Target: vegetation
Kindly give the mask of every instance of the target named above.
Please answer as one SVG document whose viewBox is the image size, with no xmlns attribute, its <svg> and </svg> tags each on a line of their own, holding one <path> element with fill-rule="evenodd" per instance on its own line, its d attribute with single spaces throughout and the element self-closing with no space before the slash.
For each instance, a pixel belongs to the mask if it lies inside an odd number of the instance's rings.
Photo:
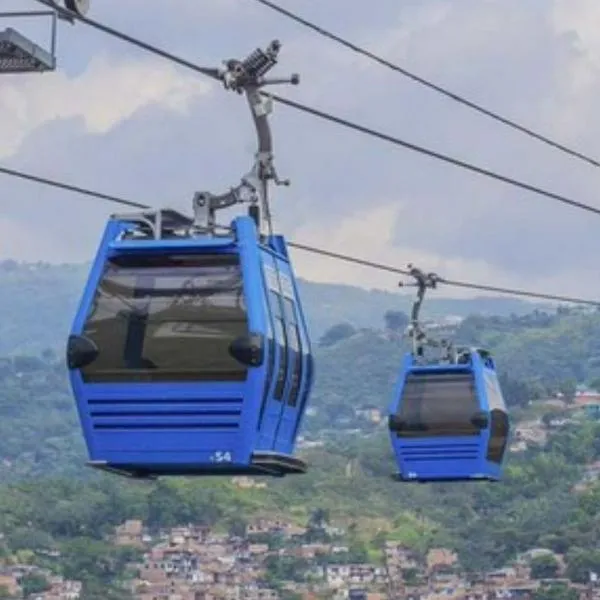
<svg viewBox="0 0 600 600">
<path fill-rule="evenodd" d="M 599 484 L 574 494 L 588 464 L 600 459 L 600 423 L 583 419 L 552 434 L 546 446 L 510 455 L 503 483 L 474 485 L 442 484 L 424 486 L 394 483 L 389 476 L 394 470 L 384 425 L 368 421 L 357 409 L 370 406 L 386 409 L 405 347 L 399 335 L 409 319 L 395 304 L 396 295 L 375 295 L 382 308 L 371 324 L 338 311 L 334 321 L 329 313 L 336 286 L 306 285 L 310 313 L 325 323 L 315 343 L 317 382 L 303 437 L 323 443 L 302 452 L 312 467 L 307 475 L 268 482 L 267 489 L 236 489 L 229 480 L 161 480 L 150 485 L 99 474 L 84 467 L 86 456 L 62 358 L 58 353 L 83 281 L 83 271 L 75 267 L 22 267 L 0 263 L 0 278 L 4 292 L 0 298 L 0 346 L 6 358 L 0 359 L 0 528 L 0 559 L 47 565 L 53 571 L 84 581 L 84 598 L 123 598 L 123 593 L 106 587 L 123 577 L 127 564 L 135 558 L 135 551 L 112 546 L 107 537 L 124 519 L 139 518 L 155 529 L 190 522 L 204 523 L 240 533 L 251 518 L 261 515 L 282 515 L 309 526 L 307 541 L 325 540 L 323 523 L 332 522 L 345 526 L 349 553 L 340 559 L 378 560 L 383 539 L 399 540 L 422 554 L 432 547 L 448 546 L 457 550 L 464 568 L 474 572 L 501 566 L 523 551 L 540 546 L 565 555 L 569 579 L 586 582 L 590 570 L 600 572 Z M 471 315 L 456 330 L 457 341 L 488 346 L 497 358 L 506 399 L 516 420 L 537 417 L 552 410 L 540 402 L 557 391 L 572 403 L 577 383 L 597 384 L 600 379 L 600 313 L 575 310 L 537 311 L 499 316 Z M 540 556 L 531 565 L 540 578 L 551 576 L 558 568 L 551 558 Z M 267 565 L 273 581 L 301 566 L 293 561 Z M 571 592 L 555 586 L 538 591 L 537 600 L 560 600 Z M 31 592 L 42 590 L 46 582 L 33 576 L 24 583 Z M 354 294 L 371 307 L 368 292 L 343 290 L 344 297 Z"/>
</svg>

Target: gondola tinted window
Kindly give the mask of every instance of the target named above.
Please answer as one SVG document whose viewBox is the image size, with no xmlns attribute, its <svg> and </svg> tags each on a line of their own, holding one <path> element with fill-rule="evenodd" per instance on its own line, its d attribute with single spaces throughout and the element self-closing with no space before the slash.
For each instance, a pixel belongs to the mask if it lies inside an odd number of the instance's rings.
<svg viewBox="0 0 600 600">
<path fill-rule="evenodd" d="M 509 427 L 508 417 L 505 404 L 498 385 L 496 376 L 486 371 L 484 376 L 488 401 L 490 412 L 490 435 L 486 459 L 500 465 L 502 461 L 506 446 L 508 441 Z"/>
<path fill-rule="evenodd" d="M 122 256 L 108 261 L 83 331 L 99 348 L 99 358 L 82 370 L 83 380 L 91 382 L 146 381 L 243 381 L 248 369 L 229 354 L 229 344 L 238 337 L 247 334 L 248 329 L 241 270 L 238 255 L 208 255 Z"/>
<path fill-rule="evenodd" d="M 268 288 L 265 287 L 264 297 L 265 307 L 265 311 L 267 322 L 268 359 L 267 368 L 267 372 L 259 416 L 258 426 L 261 427 L 264 414 L 270 393 L 274 373 L 275 363 L 276 344 L 274 337 L 272 312 L 269 307 Z"/>
<path fill-rule="evenodd" d="M 302 346 L 297 321 L 295 314 L 294 303 L 289 298 L 285 298 L 286 320 L 287 321 L 289 345 L 291 350 L 292 360 L 291 387 L 288 402 L 289 405 L 295 407 L 297 404 L 302 372 Z"/>
<path fill-rule="evenodd" d="M 455 373 L 409 373 L 404 386 L 400 414 L 398 415 L 405 424 L 397 434 L 400 437 L 420 437 L 443 436 L 477 435 L 480 431 L 470 420 L 479 409 L 472 373 Z"/>
<path fill-rule="evenodd" d="M 279 295 L 273 291 L 270 291 L 271 299 L 271 304 L 276 332 L 276 339 L 280 347 L 279 360 L 279 368 L 277 382 L 275 387 L 274 396 L 275 400 L 282 400 L 285 389 L 286 377 L 288 366 L 288 342 L 281 304 Z"/>
</svg>

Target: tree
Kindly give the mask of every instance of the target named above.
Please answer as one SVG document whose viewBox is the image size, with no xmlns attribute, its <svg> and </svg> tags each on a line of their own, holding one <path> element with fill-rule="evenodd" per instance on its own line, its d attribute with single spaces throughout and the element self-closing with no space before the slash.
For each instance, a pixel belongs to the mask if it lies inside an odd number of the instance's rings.
<svg viewBox="0 0 600 600">
<path fill-rule="evenodd" d="M 247 529 L 247 521 L 238 515 L 234 515 L 229 522 L 229 535 L 242 538 L 245 537 Z"/>
<path fill-rule="evenodd" d="M 570 404 L 574 401 L 577 389 L 577 382 L 573 379 L 568 379 L 563 381 L 559 385 L 559 392 L 563 395 L 563 399 L 566 403 Z"/>
<path fill-rule="evenodd" d="M 50 535 L 44 531 L 37 530 L 30 527 L 21 527 L 16 529 L 8 535 L 8 546 L 14 551 L 25 549 L 26 550 L 46 550 L 51 549 L 55 546 L 54 541 Z"/>
<path fill-rule="evenodd" d="M 329 510 L 319 507 L 312 511 L 308 523 L 308 527 L 323 528 L 326 526 L 329 521 L 330 517 Z"/>
<path fill-rule="evenodd" d="M 11 600 L 15 597 L 9 593 L 9 591 L 8 587 L 4 585 L 0 585 L 0 600 Z"/>
<path fill-rule="evenodd" d="M 36 573 L 30 573 L 23 576 L 20 581 L 20 585 L 23 591 L 23 595 L 26 597 L 32 594 L 39 594 L 48 590 L 52 587 L 51 586 L 45 577 Z"/>
<path fill-rule="evenodd" d="M 548 554 L 543 554 L 532 559 L 530 564 L 531 570 L 531 576 L 535 579 L 547 579 L 556 577 L 558 571 L 559 565 L 553 554 L 547 553 Z"/>
<path fill-rule="evenodd" d="M 348 323 L 339 323 L 329 328 L 322 336 L 319 341 L 319 345 L 323 347 L 328 347 L 350 337 L 356 333 L 355 327 Z"/>
<path fill-rule="evenodd" d="M 544 586 L 537 590 L 533 595 L 533 600 L 578 600 L 579 596 L 576 590 L 565 585 L 550 585 L 548 586 Z"/>
<path fill-rule="evenodd" d="M 417 585 L 419 579 L 418 577 L 419 573 L 418 569 L 414 568 L 408 568 L 402 570 L 402 576 L 405 584 L 410 586 Z"/>
<path fill-rule="evenodd" d="M 286 581 L 294 581 L 299 582 L 303 581 L 306 571 L 310 569 L 311 565 L 310 561 L 304 558 L 299 558 L 292 556 L 269 556 L 265 562 L 266 569 L 270 580 L 279 582 Z"/>
<path fill-rule="evenodd" d="M 582 548 L 572 548 L 567 554 L 567 577 L 572 581 L 576 583 L 588 583 L 590 572 L 600 572 L 600 551 L 586 550 Z"/>
</svg>

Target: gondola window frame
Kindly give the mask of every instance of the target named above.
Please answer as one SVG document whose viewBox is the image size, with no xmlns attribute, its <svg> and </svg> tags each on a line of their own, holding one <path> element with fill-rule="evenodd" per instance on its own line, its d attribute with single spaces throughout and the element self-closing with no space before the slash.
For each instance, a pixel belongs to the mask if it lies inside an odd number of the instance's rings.
<svg viewBox="0 0 600 600">
<path fill-rule="evenodd" d="M 469 383 L 470 401 L 474 412 L 478 410 L 477 391 L 474 373 L 470 370 L 450 371 L 443 372 L 410 372 L 406 378 L 402 391 L 402 397 L 397 412 L 397 416 L 413 426 L 395 432 L 397 437 L 409 439 L 459 437 L 474 437 L 480 435 L 480 430 L 466 420 L 462 423 L 463 429 L 456 431 L 456 423 L 452 423 L 448 426 L 442 426 L 434 420 L 434 426 L 424 421 L 423 408 L 427 399 L 426 394 L 435 394 L 435 386 L 444 391 L 448 390 L 448 378 L 461 378 Z M 406 394 L 409 389 L 413 387 L 412 393 L 417 392 L 417 396 L 409 399 Z M 434 381 L 433 390 L 426 383 Z M 452 402 L 453 398 L 448 398 L 445 402 Z M 426 410 L 433 410 L 427 406 L 425 406 Z"/>
<path fill-rule="evenodd" d="M 294 346 L 290 346 L 292 356 L 291 361 L 290 385 L 287 405 L 293 407 L 297 407 L 302 380 L 302 368 L 303 346 L 299 329 L 296 303 L 294 300 L 293 295 L 289 295 L 284 292 L 283 300 L 288 334 L 288 339 L 294 339 Z"/>
<path fill-rule="evenodd" d="M 484 381 L 488 403 L 488 408 L 490 417 L 488 445 L 486 455 L 486 460 L 497 464 L 501 464 L 507 447 L 509 434 L 509 422 L 506 405 L 501 393 L 496 376 L 488 371 L 484 371 Z"/>
<path fill-rule="evenodd" d="M 111 345 L 104 343 L 100 346 L 100 352 L 122 353 L 114 367 L 98 366 L 95 361 L 80 370 L 84 383 L 121 383 L 130 381 L 159 383 L 163 382 L 246 381 L 248 368 L 227 357 L 227 369 L 220 373 L 216 370 L 206 370 L 194 367 L 180 370 L 162 366 L 155 369 L 127 366 L 128 358 L 126 354 L 132 314 L 119 316 L 120 311 L 113 307 L 113 303 L 135 304 L 140 288 L 150 292 L 149 296 L 162 299 L 184 293 L 186 277 L 185 267 L 197 268 L 199 273 L 191 277 L 203 277 L 202 268 L 233 268 L 233 273 L 237 278 L 236 286 L 226 292 L 237 291 L 240 303 L 238 307 L 243 318 L 221 322 L 228 326 L 221 329 L 225 339 L 247 334 L 249 323 L 249 316 L 243 289 L 242 263 L 237 253 L 207 253 L 191 255 L 175 251 L 166 254 L 138 256 L 134 255 L 120 255 L 107 259 L 103 266 L 96 290 L 83 324 L 82 333 L 94 340 L 94 330 L 97 326 L 96 310 L 107 310 L 109 321 L 115 321 L 120 318 L 126 319 L 123 340 Z M 110 283 L 110 277 L 126 277 L 129 295 L 115 294 L 103 298 L 103 284 Z M 177 282 L 164 289 L 162 296 L 154 283 L 149 285 L 151 279 L 158 281 L 162 277 L 167 282 L 171 276 Z M 146 329 L 162 322 L 151 323 L 151 318 L 144 325 L 143 347 L 152 338 Z M 195 321 L 180 321 L 181 326 L 195 325 Z M 153 275 L 150 271 L 153 267 L 160 270 Z M 164 275 L 170 269 L 174 270 L 172 275 Z M 150 309 L 150 316 L 156 314 Z M 183 267 L 178 273 L 177 266 Z M 148 308 L 153 308 L 148 302 Z"/>
<path fill-rule="evenodd" d="M 280 348 L 278 373 L 273 398 L 278 401 L 283 402 L 289 366 L 288 351 L 288 342 L 285 321 L 283 317 L 283 308 L 281 302 L 281 295 L 275 290 L 271 288 L 269 292 L 271 299 L 274 323 L 276 331 L 276 337 Z"/>
<path fill-rule="evenodd" d="M 265 273 L 261 268 L 262 294 L 263 301 L 266 312 L 266 337 L 268 357 L 266 367 L 266 377 L 259 415 L 258 424 L 259 430 L 262 426 L 263 419 L 271 393 L 276 361 L 276 354 L 280 346 L 276 342 L 275 336 L 274 315 L 271 308 L 270 291 Z"/>
</svg>

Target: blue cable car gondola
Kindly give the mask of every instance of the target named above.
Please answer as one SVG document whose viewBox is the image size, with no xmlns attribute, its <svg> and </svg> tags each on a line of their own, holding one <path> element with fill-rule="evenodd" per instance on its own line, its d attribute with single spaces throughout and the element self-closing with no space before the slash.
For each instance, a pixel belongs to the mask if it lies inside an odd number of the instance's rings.
<svg viewBox="0 0 600 600">
<path fill-rule="evenodd" d="M 417 280 L 419 295 L 413 308 L 411 333 L 414 341 L 413 353 L 406 353 L 389 412 L 389 426 L 391 441 L 399 471 L 398 478 L 404 481 L 446 481 L 499 480 L 509 436 L 509 419 L 497 376 L 494 362 L 489 352 L 479 349 L 456 350 L 447 342 L 437 343 L 427 339 L 418 322 L 418 314 L 426 287 L 436 287 L 437 277 L 433 274 L 426 275 L 414 268 L 410 271 Z M 440 361 L 427 362 L 424 357 L 424 345 L 443 347 L 445 354 Z"/>
<path fill-rule="evenodd" d="M 282 475 L 305 472 L 307 466 L 292 454 L 313 381 L 313 363 L 310 342 L 298 291 L 283 236 L 261 233 L 257 198 L 266 203 L 266 171 L 260 162 L 238 188 L 222 196 L 195 194 L 195 219 L 167 210 L 111 217 L 107 224 L 70 335 L 67 354 L 71 382 L 92 466 L 136 477 L 167 475 Z M 215 233 L 214 211 L 237 203 L 248 188 L 251 192 L 250 216 L 237 216 L 224 234 Z M 266 112 L 257 117 L 257 126 L 266 126 Z M 272 61 L 272 48 L 263 56 Z M 263 188 L 260 199 L 253 194 Z"/>
</svg>

